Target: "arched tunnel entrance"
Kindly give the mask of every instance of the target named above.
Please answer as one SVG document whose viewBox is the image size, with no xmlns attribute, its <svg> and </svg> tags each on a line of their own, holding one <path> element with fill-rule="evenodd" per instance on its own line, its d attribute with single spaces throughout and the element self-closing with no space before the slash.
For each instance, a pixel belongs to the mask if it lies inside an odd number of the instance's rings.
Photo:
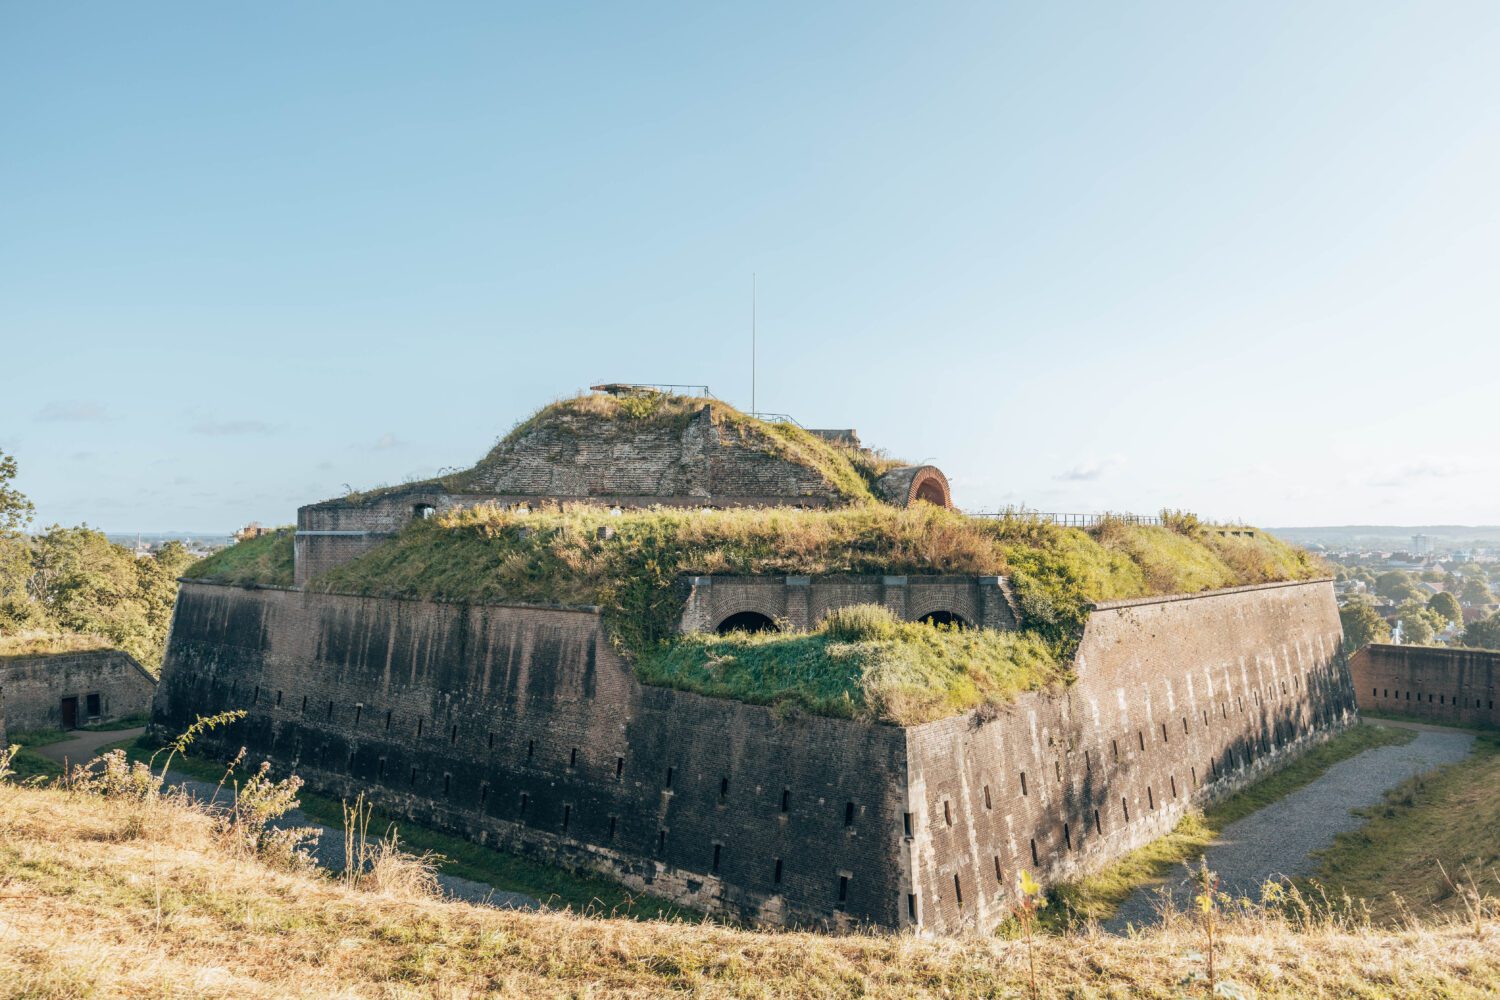
<svg viewBox="0 0 1500 1000">
<path fill-rule="evenodd" d="M 924 615 L 920 619 L 921 623 L 934 626 L 944 626 L 959 629 L 965 629 L 969 627 L 969 623 L 962 617 L 950 611 L 944 610 L 937 610 Z"/>
<path fill-rule="evenodd" d="M 779 631 L 774 621 L 768 616 L 759 612 L 751 611 L 743 611 L 731 615 L 722 621 L 717 627 L 717 634 L 724 635 L 735 631 L 751 633 L 775 632 Z"/>
</svg>

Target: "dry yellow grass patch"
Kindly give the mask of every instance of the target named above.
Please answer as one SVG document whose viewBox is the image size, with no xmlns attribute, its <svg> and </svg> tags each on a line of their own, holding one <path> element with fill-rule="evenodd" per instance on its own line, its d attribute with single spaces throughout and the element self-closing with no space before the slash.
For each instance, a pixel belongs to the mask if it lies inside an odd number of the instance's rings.
<svg viewBox="0 0 1500 1000">
<path fill-rule="evenodd" d="M 87 634 L 41 630 L 26 630 L 7 635 L 0 635 L 0 657 L 43 655 L 87 651 L 110 648 L 115 644 L 101 636 Z"/>
<path fill-rule="evenodd" d="M 0 787 L 0 995 L 8 997 L 637 997 L 671 995 L 715 997 L 1000 997 L 1025 995 L 1023 944 L 990 938 L 924 940 L 907 935 L 827 936 L 500 911 L 431 899 L 355 892 L 331 878 L 288 872 L 217 850 L 209 817 L 168 800 L 124 808 L 115 800 L 57 790 Z M 1459 924 L 1402 932 L 1293 931 L 1281 922 L 1260 919 L 1227 926 L 1218 960 L 1221 975 L 1258 997 L 1488 997 L 1500 993 L 1500 927 L 1491 921 L 1476 934 Z M 1189 954 L 1200 949 L 1193 926 L 1181 923 L 1130 940 L 1091 934 L 1039 939 L 1038 964 L 1047 997 L 1201 996 L 1204 987 L 1180 985 L 1199 965 Z"/>
</svg>

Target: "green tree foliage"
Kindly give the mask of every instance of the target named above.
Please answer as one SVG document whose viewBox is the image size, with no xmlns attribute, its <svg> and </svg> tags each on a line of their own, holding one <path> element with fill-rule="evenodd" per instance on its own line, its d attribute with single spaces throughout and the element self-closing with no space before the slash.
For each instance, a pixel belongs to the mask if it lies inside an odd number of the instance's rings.
<svg viewBox="0 0 1500 1000">
<path fill-rule="evenodd" d="M 1428 607 L 1452 624 L 1462 625 L 1463 621 L 1461 607 L 1458 599 L 1452 594 L 1445 591 L 1432 595 L 1428 602 Z"/>
<path fill-rule="evenodd" d="M 1357 595 L 1339 608 L 1346 650 L 1352 651 L 1372 643 L 1390 641 L 1391 627 L 1375 610 L 1367 599 Z"/>
<path fill-rule="evenodd" d="M 1408 600 L 1399 606 L 1397 613 L 1403 643 L 1420 645 L 1431 644 L 1435 639 L 1438 632 L 1446 626 L 1446 621 L 1437 613 L 1431 610 L 1421 600 Z"/>
<path fill-rule="evenodd" d="M 1487 618 L 1471 622 L 1464 631 L 1462 639 L 1464 645 L 1477 648 L 1500 650 L 1500 612 Z"/>
<path fill-rule="evenodd" d="M 0 452 L 0 536 L 13 536 L 29 523 L 34 513 L 34 508 L 30 500 L 11 485 L 17 473 L 16 461 L 13 457 Z"/>
<path fill-rule="evenodd" d="M 137 558 L 132 551 L 110 542 L 105 535 L 84 525 L 70 528 L 53 525 L 40 535 L 30 538 L 19 532 L 34 514 L 31 502 L 10 485 L 16 473 L 15 460 L 0 453 L 0 637 L 20 632 L 73 633 L 98 636 L 131 654 L 151 671 L 159 669 L 177 589 L 176 579 L 195 561 L 178 541 L 169 543 L 150 558 Z"/>
<path fill-rule="evenodd" d="M 34 606 L 31 616 L 32 626 L 103 636 L 153 670 L 160 664 L 177 587 L 176 578 L 193 560 L 178 542 L 169 544 L 152 557 L 138 559 L 130 550 L 110 542 L 101 532 L 82 526 L 67 528 L 54 525 L 31 542 L 31 572 L 26 587 Z"/>
<path fill-rule="evenodd" d="M 1473 606 L 1480 606 L 1494 602 L 1494 597 L 1484 577 L 1477 575 L 1472 575 L 1464 578 L 1459 591 L 1459 599 L 1464 605 Z"/>
<path fill-rule="evenodd" d="M 1424 600 L 1426 595 L 1416 584 L 1409 573 L 1402 571 L 1394 570 L 1382 573 L 1375 579 L 1375 591 L 1381 596 L 1398 603 L 1410 600 Z"/>
</svg>

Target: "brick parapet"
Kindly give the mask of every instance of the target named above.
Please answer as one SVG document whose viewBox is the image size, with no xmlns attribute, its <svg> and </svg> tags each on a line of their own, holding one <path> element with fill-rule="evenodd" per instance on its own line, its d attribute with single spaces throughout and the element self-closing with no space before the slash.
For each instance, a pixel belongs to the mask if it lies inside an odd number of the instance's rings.
<svg viewBox="0 0 1500 1000">
<path fill-rule="evenodd" d="M 1352 678 L 1360 709 L 1413 717 L 1437 723 L 1464 726 L 1500 727 L 1500 651 L 1391 644 L 1370 644 L 1357 651 L 1349 660 Z"/>
</svg>

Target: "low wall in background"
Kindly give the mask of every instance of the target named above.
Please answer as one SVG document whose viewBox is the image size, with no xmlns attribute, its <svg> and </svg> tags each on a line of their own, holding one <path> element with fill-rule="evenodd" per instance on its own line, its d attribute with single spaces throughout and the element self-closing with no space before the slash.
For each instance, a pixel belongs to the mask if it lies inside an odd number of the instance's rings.
<svg viewBox="0 0 1500 1000">
<path fill-rule="evenodd" d="M 1350 659 L 1350 668 L 1360 709 L 1411 716 L 1441 724 L 1465 726 L 1500 726 L 1500 651 L 1384 644 L 1371 644 L 1357 651 Z"/>
<path fill-rule="evenodd" d="M 64 727 L 63 699 L 76 699 L 75 726 L 149 713 L 157 681 L 126 652 L 115 650 L 90 651 L 0 658 L 0 700 L 5 722 L 11 733 Z M 93 700 L 97 699 L 97 712 L 90 711 Z"/>
</svg>

